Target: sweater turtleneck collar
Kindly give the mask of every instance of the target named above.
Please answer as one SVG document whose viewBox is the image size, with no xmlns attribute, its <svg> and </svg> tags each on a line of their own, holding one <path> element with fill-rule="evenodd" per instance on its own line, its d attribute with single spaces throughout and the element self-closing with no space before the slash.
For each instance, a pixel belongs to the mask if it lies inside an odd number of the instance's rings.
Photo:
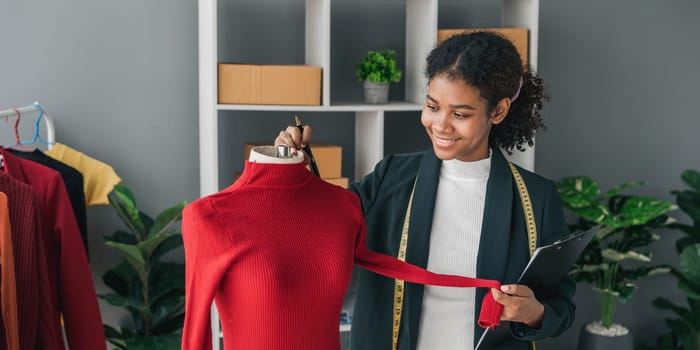
<svg viewBox="0 0 700 350">
<path fill-rule="evenodd" d="M 441 175 L 458 180 L 480 180 L 487 179 L 489 176 L 492 156 L 489 153 L 489 157 L 484 159 L 468 162 L 461 161 L 456 159 L 443 161 L 441 168 Z"/>
<path fill-rule="evenodd" d="M 276 158 L 269 154 L 274 154 L 274 147 L 268 146 L 261 146 L 253 149 L 249 158 L 245 163 L 245 167 L 242 175 L 239 180 L 243 180 L 247 185 L 270 186 L 286 186 L 301 185 L 313 177 L 313 176 L 305 166 L 303 154 L 300 152 L 290 158 Z"/>
</svg>

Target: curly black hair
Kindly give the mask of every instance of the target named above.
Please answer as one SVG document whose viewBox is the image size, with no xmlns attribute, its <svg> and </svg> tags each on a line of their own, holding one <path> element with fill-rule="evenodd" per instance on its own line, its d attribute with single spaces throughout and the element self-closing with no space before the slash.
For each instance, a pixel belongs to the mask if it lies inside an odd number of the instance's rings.
<svg viewBox="0 0 700 350">
<path fill-rule="evenodd" d="M 500 147 L 511 155 L 513 148 L 524 151 L 523 143 L 527 143 L 531 147 L 534 143 L 533 139 L 536 130 L 545 128 L 541 110 L 548 97 L 544 95 L 543 81 L 524 66 L 518 51 L 510 41 L 498 33 L 485 31 L 454 35 L 447 39 L 431 51 L 427 58 L 426 74 L 429 81 L 436 76 L 445 76 L 453 80 L 461 80 L 480 91 L 480 96 L 487 101 L 489 114 L 503 98 L 514 98 L 522 81 L 522 86 L 517 97 L 512 103 L 507 116 L 502 123 L 492 126 L 489 137 L 491 145 Z"/>
</svg>

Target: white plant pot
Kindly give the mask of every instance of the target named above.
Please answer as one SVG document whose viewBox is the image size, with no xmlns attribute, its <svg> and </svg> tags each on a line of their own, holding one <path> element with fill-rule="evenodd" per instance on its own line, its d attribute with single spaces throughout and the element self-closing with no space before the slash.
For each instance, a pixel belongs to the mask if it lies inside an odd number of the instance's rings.
<svg viewBox="0 0 700 350">
<path fill-rule="evenodd" d="M 363 85 L 364 87 L 364 92 L 365 102 L 371 104 L 384 104 L 388 102 L 389 84 L 391 83 L 380 83 L 368 81 L 364 81 Z"/>
<path fill-rule="evenodd" d="M 578 345 L 578 350 L 633 350 L 634 346 L 633 336 L 627 327 L 615 323 L 609 328 L 603 327 L 600 321 L 584 324 L 581 330 Z"/>
</svg>

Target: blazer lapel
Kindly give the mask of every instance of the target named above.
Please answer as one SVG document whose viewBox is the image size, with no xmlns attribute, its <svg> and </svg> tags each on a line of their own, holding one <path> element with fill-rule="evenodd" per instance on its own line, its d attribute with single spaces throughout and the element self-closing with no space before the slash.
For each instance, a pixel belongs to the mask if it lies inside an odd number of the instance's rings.
<svg viewBox="0 0 700 350">
<path fill-rule="evenodd" d="M 513 178 L 506 159 L 498 148 L 492 148 L 492 160 L 489 178 L 487 184 L 483 223 L 477 261 L 477 277 L 502 281 L 504 279 L 508 252 L 510 243 L 511 218 L 514 197 L 513 190 Z M 475 317 L 478 317 L 481 307 L 483 297 L 488 290 L 480 287 L 476 292 L 475 309 Z M 474 341 L 475 345 L 484 330 L 477 326 L 475 321 Z"/>
<path fill-rule="evenodd" d="M 430 234 L 441 163 L 432 150 L 426 152 L 418 171 L 409 224 L 409 236 L 407 248 L 407 261 L 415 265 L 426 268 L 429 252 Z M 423 285 L 406 283 L 405 290 L 405 301 L 402 322 L 406 322 L 402 330 L 408 333 L 401 336 L 404 346 L 399 346 L 403 349 L 415 349 L 417 341 L 418 330 L 421 313 L 422 302 L 424 289 Z M 408 347 L 404 347 L 408 339 Z"/>
</svg>

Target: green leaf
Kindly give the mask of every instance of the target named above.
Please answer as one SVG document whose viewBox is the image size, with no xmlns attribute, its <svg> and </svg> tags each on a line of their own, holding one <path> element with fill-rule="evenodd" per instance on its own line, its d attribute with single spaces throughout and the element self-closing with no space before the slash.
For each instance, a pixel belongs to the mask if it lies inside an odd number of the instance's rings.
<svg viewBox="0 0 700 350">
<path fill-rule="evenodd" d="M 148 238 L 137 245 L 137 246 L 141 253 L 144 259 L 150 259 L 152 253 L 162 242 L 171 237 L 178 235 L 180 235 L 176 233 L 164 233 L 160 234 L 157 234 Z"/>
<path fill-rule="evenodd" d="M 123 336 L 119 331 L 112 327 L 108 325 L 104 324 L 103 327 L 105 334 L 106 337 L 108 338 L 123 339 Z"/>
<path fill-rule="evenodd" d="M 678 349 L 672 332 L 668 332 L 670 333 L 665 333 L 660 336 L 657 338 L 656 349 Z"/>
<path fill-rule="evenodd" d="M 162 350 L 180 349 L 181 345 L 181 336 L 176 334 L 166 334 L 168 335 L 163 335 L 143 337 L 136 337 L 128 339 L 127 338 L 126 345 L 129 350 L 151 350 L 155 349 Z"/>
<path fill-rule="evenodd" d="M 120 253 L 125 259 L 134 269 L 138 274 L 141 280 L 145 281 L 147 275 L 145 267 L 145 262 L 140 250 L 137 246 L 130 245 L 119 243 L 111 242 L 107 242 L 106 245 L 113 248 L 117 249 Z"/>
<path fill-rule="evenodd" d="M 661 310 L 666 310 L 674 312 L 678 316 L 687 323 L 692 324 L 693 322 L 691 311 L 683 307 L 679 306 L 664 298 L 659 297 L 653 301 L 653 305 L 657 308 Z"/>
<path fill-rule="evenodd" d="M 591 206 L 572 209 L 576 214 L 582 218 L 595 223 L 603 223 L 609 226 L 614 227 L 616 226 L 607 221 L 616 220 L 615 217 L 611 216 L 608 208 L 600 204 L 596 204 Z"/>
<path fill-rule="evenodd" d="M 677 208 L 675 205 L 667 201 L 646 197 L 638 197 L 630 197 L 624 204 L 618 215 L 616 215 L 617 222 L 609 226 L 611 226 L 619 228 L 645 224 L 650 221 L 660 216 L 665 213 Z"/>
<path fill-rule="evenodd" d="M 185 299 L 184 294 L 176 298 L 170 298 L 166 300 L 166 302 L 161 303 L 154 309 L 153 316 L 153 325 L 157 325 L 179 315 L 184 314 L 185 310 Z"/>
<path fill-rule="evenodd" d="M 606 198 L 610 198 L 621 195 L 622 191 L 626 189 L 637 187 L 645 185 L 645 181 L 629 181 L 631 182 L 622 183 L 624 184 L 615 187 L 607 191 L 604 196 Z"/>
<path fill-rule="evenodd" d="M 150 262 L 152 268 L 159 264 L 159 260 L 162 256 L 175 249 L 183 247 L 182 235 L 178 234 L 167 239 L 160 244 L 153 252 L 151 256 Z"/>
<path fill-rule="evenodd" d="M 105 241 L 110 241 L 119 243 L 132 244 L 137 244 L 138 242 L 137 238 L 135 237 L 133 233 L 121 230 L 117 230 L 112 236 L 104 236 Z"/>
<path fill-rule="evenodd" d="M 183 313 L 166 320 L 153 327 L 153 332 L 157 334 L 161 334 L 177 332 L 181 330 L 183 326 L 184 320 L 184 313 Z"/>
<path fill-rule="evenodd" d="M 634 291 L 637 287 L 638 286 L 633 283 L 625 283 L 616 288 L 619 296 L 619 299 L 618 299 L 620 303 L 628 303 L 631 301 L 632 295 Z"/>
<path fill-rule="evenodd" d="M 183 201 L 171 207 L 164 210 L 156 217 L 155 222 L 150 231 L 149 235 L 152 236 L 161 233 L 165 231 L 172 225 L 181 219 L 182 215 L 182 211 L 187 204 L 187 202 Z"/>
<path fill-rule="evenodd" d="M 183 264 L 171 263 L 160 263 L 151 272 L 151 288 L 150 295 L 153 306 L 160 302 L 160 298 L 175 292 L 179 295 L 184 295 L 185 285 L 185 269 Z"/>
<path fill-rule="evenodd" d="M 107 336 L 106 340 L 107 338 L 108 343 L 112 344 L 116 348 L 120 350 L 127 350 L 125 343 L 123 340 L 121 340 L 113 338 L 108 338 Z"/>
<path fill-rule="evenodd" d="M 600 193 L 600 189 L 598 183 L 585 176 L 576 176 L 572 177 L 566 177 L 559 180 L 556 184 L 562 200 L 563 204 L 567 207 L 571 209 L 581 208 L 593 206 L 598 204 L 598 197 Z"/>
<path fill-rule="evenodd" d="M 695 223 L 700 222 L 700 193 L 694 191 L 687 190 L 683 191 L 671 191 L 676 197 L 676 202 L 681 209 L 692 218 Z"/>
<path fill-rule="evenodd" d="M 99 298 L 114 306 L 127 308 L 136 311 L 140 312 L 144 310 L 144 306 L 142 301 L 129 298 L 125 298 L 121 296 L 111 293 L 107 294 L 102 294 L 98 295 Z"/>
<path fill-rule="evenodd" d="M 692 245 L 685 247 L 681 253 L 680 258 L 680 270 L 683 275 L 694 287 L 700 287 L 700 242 Z M 700 288 L 694 288 L 699 290 Z"/>
<path fill-rule="evenodd" d="M 689 169 L 682 173 L 681 178 L 684 183 L 693 189 L 697 192 L 700 192 L 700 174 L 697 170 Z"/>
<path fill-rule="evenodd" d="M 149 233 L 151 230 L 154 224 L 154 220 L 152 217 L 145 213 L 141 211 L 139 211 L 139 215 L 140 219 L 143 224 L 145 233 Z"/>
<path fill-rule="evenodd" d="M 117 195 L 118 194 L 120 198 L 123 197 L 125 198 L 131 203 L 135 206 L 136 201 L 130 189 L 126 186 L 122 184 L 118 184 L 114 186 L 113 190 L 113 194 Z"/>
<path fill-rule="evenodd" d="M 610 266 L 606 263 L 601 263 L 603 264 L 597 264 L 575 265 L 573 269 L 570 271 L 576 272 L 580 271 L 585 272 L 589 272 L 606 271 L 609 267 Z"/>
<path fill-rule="evenodd" d="M 672 269 L 670 267 L 663 265 L 657 266 L 642 266 L 630 269 L 625 269 L 620 272 L 621 277 L 627 280 L 635 281 L 644 277 L 661 274 L 669 273 Z"/>
<path fill-rule="evenodd" d="M 686 295 L 687 298 L 696 299 L 700 299 L 700 290 L 697 290 L 693 285 L 689 284 L 687 280 L 683 279 L 679 279 L 677 284 L 678 288 L 682 293 Z"/>
<path fill-rule="evenodd" d="M 125 297 L 128 296 L 135 296 L 138 300 L 143 300 L 142 290 L 143 292 L 143 284 L 137 273 L 126 261 L 122 260 L 116 267 L 106 272 L 102 277 L 104 283 L 118 294 Z"/>
<path fill-rule="evenodd" d="M 132 338 L 137 336 L 137 334 L 133 331 L 130 329 L 125 327 L 121 327 L 121 332 L 124 336 L 126 338 Z"/>
<path fill-rule="evenodd" d="M 678 346 L 682 349 L 697 349 L 697 347 L 690 347 L 693 345 L 697 345 L 696 340 L 692 339 L 693 337 L 688 335 L 693 335 L 697 337 L 687 324 L 680 320 L 674 319 L 667 319 L 666 323 L 672 331 L 675 337 L 678 342 Z"/>
<path fill-rule="evenodd" d="M 651 262 L 651 253 L 646 254 L 634 251 L 620 252 L 608 248 L 603 250 L 601 254 L 604 258 L 611 261 L 618 262 L 625 260 L 632 260 L 644 262 Z"/>
<path fill-rule="evenodd" d="M 136 203 L 129 189 L 121 185 L 116 185 L 113 194 L 117 197 L 118 201 L 110 198 L 110 203 L 117 209 L 120 216 L 125 223 L 136 233 L 143 237 L 146 232 L 143 222 L 141 220 L 141 216 L 139 211 L 137 208 Z"/>
</svg>

